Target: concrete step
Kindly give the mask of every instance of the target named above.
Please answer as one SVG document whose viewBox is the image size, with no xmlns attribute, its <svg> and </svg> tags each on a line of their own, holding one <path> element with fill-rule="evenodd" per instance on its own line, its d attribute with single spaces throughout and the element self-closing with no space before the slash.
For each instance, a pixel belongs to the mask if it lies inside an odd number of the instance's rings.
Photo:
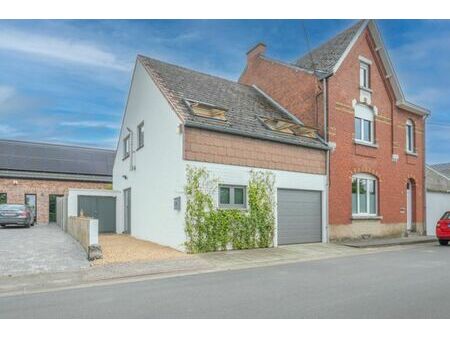
<svg viewBox="0 0 450 338">
<path fill-rule="evenodd" d="M 370 239 L 366 240 L 350 241 L 343 242 L 340 244 L 347 246 L 357 248 L 367 248 L 389 246 L 406 245 L 419 244 L 433 242 L 437 241 L 436 237 L 432 236 L 411 236 L 407 237 L 396 238 L 376 239 Z"/>
</svg>

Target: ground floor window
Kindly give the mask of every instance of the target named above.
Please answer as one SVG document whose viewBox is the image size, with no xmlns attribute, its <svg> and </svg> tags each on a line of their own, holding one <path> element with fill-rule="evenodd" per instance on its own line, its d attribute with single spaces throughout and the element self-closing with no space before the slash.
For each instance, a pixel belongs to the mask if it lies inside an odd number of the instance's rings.
<svg viewBox="0 0 450 338">
<path fill-rule="evenodd" d="M 63 195 L 54 194 L 50 194 L 49 197 L 49 222 L 56 222 L 56 203 L 57 197 L 62 197 Z"/>
<path fill-rule="evenodd" d="M 37 201 L 36 194 L 25 194 L 25 204 L 29 206 L 32 210 L 34 215 L 34 219 L 36 220 L 37 210 Z"/>
<path fill-rule="evenodd" d="M 377 215 L 377 182 L 376 178 L 370 175 L 366 174 L 360 174 L 352 176 L 352 215 Z"/>
<path fill-rule="evenodd" d="M 0 204 L 6 204 L 7 202 L 7 193 L 0 193 Z"/>
<path fill-rule="evenodd" d="M 246 188 L 243 186 L 219 185 L 219 207 L 224 208 L 246 208 Z"/>
</svg>

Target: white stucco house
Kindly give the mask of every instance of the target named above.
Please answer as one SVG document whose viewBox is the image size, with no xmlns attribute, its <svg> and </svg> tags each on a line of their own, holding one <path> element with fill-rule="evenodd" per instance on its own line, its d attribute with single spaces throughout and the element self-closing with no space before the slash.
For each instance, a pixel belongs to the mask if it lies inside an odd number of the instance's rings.
<svg viewBox="0 0 450 338">
<path fill-rule="evenodd" d="M 430 165 L 426 166 L 426 186 L 427 190 L 426 195 L 426 209 L 427 235 L 431 236 L 435 236 L 435 228 L 438 220 L 442 217 L 445 212 L 450 210 L 450 163 Z"/>
<path fill-rule="evenodd" d="M 129 233 L 135 237 L 183 250 L 186 239 L 184 219 L 186 203 L 184 193 L 187 165 L 204 167 L 218 179 L 218 190 L 223 192 L 226 197 L 215 196 L 216 207 L 245 208 L 248 181 L 251 169 L 268 170 L 274 174 L 276 193 L 276 217 L 274 245 L 295 243 L 327 241 L 327 197 L 326 160 L 328 148 L 314 130 L 308 128 L 288 111 L 259 89 L 142 56 L 137 56 L 127 103 L 123 118 L 113 171 L 113 190 L 123 192 L 124 222 L 118 222 L 118 232 Z"/>
</svg>

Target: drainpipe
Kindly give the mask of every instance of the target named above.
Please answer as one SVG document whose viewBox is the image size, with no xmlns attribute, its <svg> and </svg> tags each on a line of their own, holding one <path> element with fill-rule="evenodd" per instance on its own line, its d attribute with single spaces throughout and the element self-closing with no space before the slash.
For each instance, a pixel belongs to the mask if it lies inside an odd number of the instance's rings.
<svg viewBox="0 0 450 338">
<path fill-rule="evenodd" d="M 429 115 L 425 115 L 423 119 L 424 120 L 423 127 L 423 167 L 422 165 L 423 171 L 422 190 L 423 204 L 423 233 L 424 235 L 428 235 L 427 230 L 427 219 L 426 215 L 427 215 L 426 191 L 426 168 L 425 170 L 426 162 L 426 121 Z"/>
<path fill-rule="evenodd" d="M 329 193 L 330 171 L 330 148 L 326 152 L 326 187 L 325 191 L 326 197 L 325 223 L 326 231 L 326 242 L 329 242 Z M 329 140 L 328 133 L 328 99 L 327 94 L 328 96 L 327 83 L 327 78 L 323 78 L 323 98 L 324 120 L 324 139 L 327 144 Z"/>
</svg>

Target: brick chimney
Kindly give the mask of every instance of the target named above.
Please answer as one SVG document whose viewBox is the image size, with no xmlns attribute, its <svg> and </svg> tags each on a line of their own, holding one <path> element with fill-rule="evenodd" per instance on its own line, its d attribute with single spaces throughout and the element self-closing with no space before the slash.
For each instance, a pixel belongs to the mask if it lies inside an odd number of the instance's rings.
<svg viewBox="0 0 450 338">
<path fill-rule="evenodd" d="M 247 52 L 247 62 L 259 56 L 264 54 L 266 49 L 266 45 L 264 43 L 260 42 L 253 47 Z"/>
</svg>

